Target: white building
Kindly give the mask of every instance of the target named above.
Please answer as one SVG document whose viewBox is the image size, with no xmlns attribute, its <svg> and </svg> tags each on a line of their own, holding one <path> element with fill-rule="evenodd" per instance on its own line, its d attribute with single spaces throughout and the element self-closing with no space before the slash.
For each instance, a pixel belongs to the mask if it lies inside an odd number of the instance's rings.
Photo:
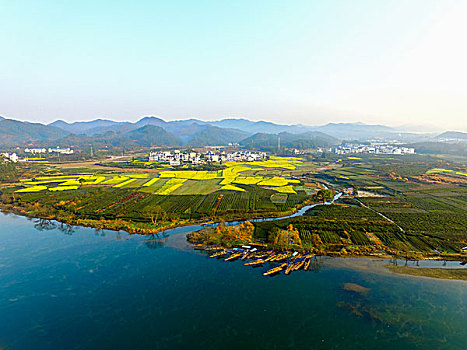
<svg viewBox="0 0 467 350">
<path fill-rule="evenodd" d="M 371 145 L 357 144 L 348 144 L 339 146 L 333 151 L 337 154 L 345 154 L 358 153 L 365 154 L 363 153 L 378 154 L 392 154 L 396 155 L 411 154 L 415 154 L 415 148 L 402 147 L 392 144 L 388 144 L 376 143 Z"/>
<path fill-rule="evenodd" d="M 0 154 L 4 157 L 4 161 L 9 161 L 15 163 L 17 163 L 19 160 L 19 158 L 16 153 L 9 153 L 5 152 Z"/>
<path fill-rule="evenodd" d="M 49 149 L 41 148 L 27 148 L 23 151 L 26 153 L 37 154 L 41 154 L 50 153 L 48 154 L 55 153 L 67 155 L 72 154 L 75 152 L 70 148 L 61 148 L 57 146 L 56 148 L 47 148 Z"/>
<path fill-rule="evenodd" d="M 23 151 L 26 153 L 37 154 L 47 153 L 47 150 L 44 148 L 27 148 Z"/>
<path fill-rule="evenodd" d="M 57 147 L 55 148 L 50 148 L 48 149 L 48 153 L 68 154 L 72 154 L 75 152 L 72 149 L 68 148 L 61 148 Z"/>
</svg>

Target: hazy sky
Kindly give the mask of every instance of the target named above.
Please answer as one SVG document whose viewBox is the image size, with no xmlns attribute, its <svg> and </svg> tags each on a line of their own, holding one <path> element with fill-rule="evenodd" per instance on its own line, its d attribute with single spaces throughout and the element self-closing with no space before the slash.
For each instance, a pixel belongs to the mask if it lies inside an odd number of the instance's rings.
<svg viewBox="0 0 467 350">
<path fill-rule="evenodd" d="M 264 1 L 176 0 L 158 1 L 78 0 L 74 1 L 0 0 L 0 115 L 16 119 L 46 122 L 61 119 L 69 121 L 94 119 L 98 117 L 119 120 L 136 120 L 145 115 L 158 115 L 168 120 L 195 117 L 207 120 L 229 117 L 244 117 L 255 120 L 261 119 L 284 123 L 322 124 L 328 122 L 359 121 L 392 125 L 411 124 L 434 124 L 446 129 L 467 130 L 467 1 L 432 0 L 304 1 Z"/>
</svg>

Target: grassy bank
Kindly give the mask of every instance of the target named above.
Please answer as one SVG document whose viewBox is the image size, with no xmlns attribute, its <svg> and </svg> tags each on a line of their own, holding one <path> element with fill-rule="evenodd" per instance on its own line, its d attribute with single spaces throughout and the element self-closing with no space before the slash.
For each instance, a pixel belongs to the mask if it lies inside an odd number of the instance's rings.
<svg viewBox="0 0 467 350">
<path fill-rule="evenodd" d="M 461 269 L 439 268 L 420 268 L 404 266 L 387 265 L 388 269 L 395 273 L 408 275 L 429 277 L 433 278 L 446 279 L 467 280 L 467 269 Z"/>
</svg>

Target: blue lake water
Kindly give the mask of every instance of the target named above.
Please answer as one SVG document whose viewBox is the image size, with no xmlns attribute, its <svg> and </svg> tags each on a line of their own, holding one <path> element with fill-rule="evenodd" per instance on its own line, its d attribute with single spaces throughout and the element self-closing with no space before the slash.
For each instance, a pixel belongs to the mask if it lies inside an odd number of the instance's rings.
<svg viewBox="0 0 467 350">
<path fill-rule="evenodd" d="M 268 267 L 252 268 L 243 265 L 243 261 L 227 262 L 210 258 L 203 252 L 195 251 L 186 244 L 184 228 L 163 239 L 109 231 L 98 231 L 88 228 L 67 229 L 59 225 L 45 227 L 36 221 L 17 216 L 0 214 L 0 349 L 376 349 L 464 349 L 467 345 L 467 282 L 438 280 L 390 274 L 383 266 L 389 262 L 366 259 L 319 259 L 314 262 L 312 271 L 293 272 L 290 276 L 280 275 L 270 278 L 261 275 Z M 368 288 L 363 292 L 357 292 L 344 287 L 347 282 Z M 433 266 L 442 266 L 442 262 L 432 262 Z"/>
</svg>

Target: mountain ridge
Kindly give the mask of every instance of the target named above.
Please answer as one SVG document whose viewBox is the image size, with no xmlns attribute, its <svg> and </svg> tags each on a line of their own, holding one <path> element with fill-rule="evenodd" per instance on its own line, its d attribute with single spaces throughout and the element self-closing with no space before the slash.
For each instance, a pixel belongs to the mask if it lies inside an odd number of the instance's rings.
<svg viewBox="0 0 467 350">
<path fill-rule="evenodd" d="M 169 145 L 192 146 L 219 145 L 231 143 L 262 145 L 270 148 L 277 144 L 278 135 L 282 133 L 281 140 L 283 147 L 308 147 L 312 145 L 322 145 L 335 144 L 343 140 L 385 140 L 398 139 L 404 142 L 426 142 L 436 139 L 434 134 L 426 134 L 404 133 L 395 128 L 385 125 L 358 123 L 335 123 L 331 122 L 321 126 L 311 126 L 300 124 L 278 124 L 267 121 L 253 121 L 243 118 L 230 118 L 213 121 L 204 121 L 194 118 L 181 120 L 167 121 L 158 116 L 147 115 L 134 122 L 109 120 L 100 118 L 89 121 L 67 122 L 63 120 L 57 120 L 48 124 L 24 122 L 0 117 L 0 146 L 16 146 L 30 144 L 41 146 L 63 142 L 67 144 L 77 145 L 100 141 L 104 144 L 122 144 L 124 139 L 131 145 L 146 145 L 165 146 Z M 438 139 L 444 137 L 455 135 L 463 137 L 465 133 L 455 132 L 448 132 L 438 135 Z M 143 128 L 146 126 L 153 126 L 158 128 Z M 141 141 L 134 138 L 137 134 Z"/>
</svg>

